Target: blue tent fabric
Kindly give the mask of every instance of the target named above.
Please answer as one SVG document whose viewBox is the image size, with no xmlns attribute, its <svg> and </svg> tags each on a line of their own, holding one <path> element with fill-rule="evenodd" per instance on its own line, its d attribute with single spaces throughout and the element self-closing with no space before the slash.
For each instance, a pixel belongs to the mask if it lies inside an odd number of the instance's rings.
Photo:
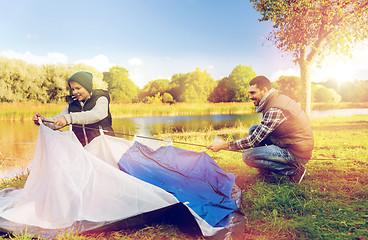
<svg viewBox="0 0 368 240">
<path fill-rule="evenodd" d="M 171 146 L 160 147 L 156 151 L 143 144 L 136 142 L 125 152 L 118 163 L 119 168 L 123 171 L 139 179 L 157 186 L 171 193 L 180 201 L 186 204 L 195 212 L 209 224 L 214 227 L 224 227 L 229 223 L 230 214 L 236 210 L 235 200 L 231 200 L 231 191 L 234 185 L 235 179 L 233 174 L 224 172 L 208 154 L 204 152 L 195 152 Z"/>
</svg>

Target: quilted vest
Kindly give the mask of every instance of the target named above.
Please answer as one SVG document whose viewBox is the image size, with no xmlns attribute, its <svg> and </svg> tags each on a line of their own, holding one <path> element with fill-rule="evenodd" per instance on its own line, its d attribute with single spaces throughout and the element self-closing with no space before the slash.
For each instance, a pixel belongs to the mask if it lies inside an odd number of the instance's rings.
<svg viewBox="0 0 368 240">
<path fill-rule="evenodd" d="M 283 148 L 287 148 L 291 152 L 298 157 L 302 159 L 310 159 L 312 155 L 312 151 L 314 147 L 314 141 L 313 132 L 310 124 L 308 118 L 305 113 L 298 104 L 286 95 L 278 94 L 273 94 L 267 98 L 265 106 L 263 110 L 263 114 L 271 108 L 276 108 L 281 109 L 287 120 L 282 123 L 270 134 L 271 140 L 274 144 Z"/>
<path fill-rule="evenodd" d="M 100 135 L 99 130 L 100 125 L 104 130 L 108 130 L 108 135 L 114 135 L 112 127 L 112 120 L 110 112 L 110 109 L 108 109 L 108 116 L 100 121 L 95 123 L 82 125 L 78 124 L 72 124 L 72 129 L 75 134 L 79 140 L 82 144 L 84 146 L 95 138 L 95 137 Z M 93 90 L 90 98 L 86 100 L 85 104 L 82 107 L 78 100 L 75 100 L 70 103 L 68 109 L 69 113 L 74 112 L 90 111 L 96 104 L 97 99 L 102 96 L 106 97 L 110 104 L 110 96 L 106 90 L 98 89 Z"/>
</svg>

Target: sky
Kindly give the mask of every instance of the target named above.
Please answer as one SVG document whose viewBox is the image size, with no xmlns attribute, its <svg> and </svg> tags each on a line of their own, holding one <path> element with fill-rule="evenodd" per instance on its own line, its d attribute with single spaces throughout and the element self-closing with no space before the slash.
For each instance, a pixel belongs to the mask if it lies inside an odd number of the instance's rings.
<svg viewBox="0 0 368 240">
<path fill-rule="evenodd" d="M 128 70 L 132 81 L 141 88 L 150 81 L 162 78 L 169 79 L 175 74 L 193 72 L 198 68 L 202 71 L 206 70 L 213 79 L 217 80 L 230 75 L 235 66 L 242 65 L 251 67 L 257 75 L 265 75 L 273 82 L 283 75 L 300 76 L 298 66 L 292 63 L 290 54 L 280 52 L 267 38 L 272 30 L 272 22 L 259 22 L 260 14 L 254 10 L 249 0 L 87 0 L 65 0 L 61 1 L 39 0 L 0 0 L 0 56 L 21 59 L 29 63 L 41 65 L 46 64 L 66 64 L 83 63 L 93 66 L 99 71 L 107 71 L 113 66 L 120 66 Z M 352 51 L 353 58 L 333 56 L 328 57 L 321 68 L 313 67 L 310 79 L 315 82 L 325 81 L 331 77 L 339 81 L 368 80 L 368 42 L 354 47 Z"/>
</svg>

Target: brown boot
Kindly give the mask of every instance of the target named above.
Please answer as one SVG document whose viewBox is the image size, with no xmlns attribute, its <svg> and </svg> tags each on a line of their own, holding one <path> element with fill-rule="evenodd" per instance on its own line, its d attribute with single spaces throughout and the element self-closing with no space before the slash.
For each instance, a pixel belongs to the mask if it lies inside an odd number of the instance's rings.
<svg viewBox="0 0 368 240">
<path fill-rule="evenodd" d="M 296 173 L 292 175 L 289 176 L 290 181 L 295 182 L 293 183 L 297 183 L 299 184 L 302 180 L 306 172 L 306 170 L 303 166 L 299 166 L 299 167 Z"/>
</svg>

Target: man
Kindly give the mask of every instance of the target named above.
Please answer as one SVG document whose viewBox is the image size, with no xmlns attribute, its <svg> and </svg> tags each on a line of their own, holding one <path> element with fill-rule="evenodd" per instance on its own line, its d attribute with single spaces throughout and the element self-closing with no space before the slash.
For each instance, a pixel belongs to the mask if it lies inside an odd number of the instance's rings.
<svg viewBox="0 0 368 240">
<path fill-rule="evenodd" d="M 249 136 L 245 138 L 229 142 L 215 142 L 206 147 L 215 152 L 222 150 L 238 150 L 249 149 L 243 152 L 243 161 L 249 166 L 258 168 L 261 174 L 265 175 L 274 174 L 288 176 L 291 181 L 297 183 L 301 183 L 306 171 L 303 165 L 311 158 L 314 145 L 313 133 L 308 119 L 305 113 L 296 102 L 284 95 L 278 93 L 277 90 L 273 89 L 269 80 L 263 76 L 258 76 L 250 81 L 248 91 L 251 99 L 256 107 L 256 112 L 262 112 L 262 123 L 251 126 L 249 130 Z"/>
</svg>

